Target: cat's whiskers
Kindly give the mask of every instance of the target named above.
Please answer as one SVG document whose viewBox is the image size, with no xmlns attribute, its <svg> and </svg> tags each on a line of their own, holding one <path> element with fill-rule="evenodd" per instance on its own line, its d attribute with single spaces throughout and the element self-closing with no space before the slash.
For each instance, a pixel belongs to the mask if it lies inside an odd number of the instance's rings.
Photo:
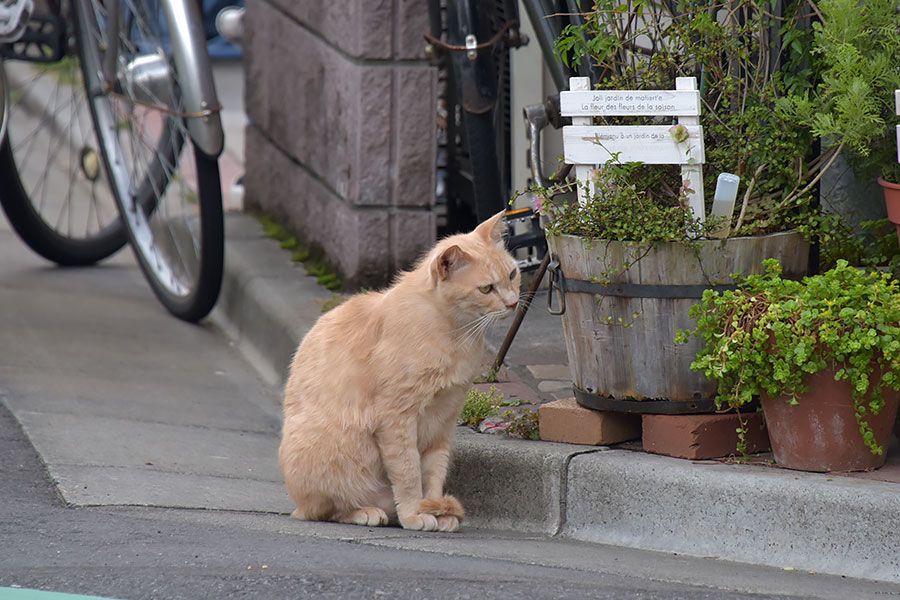
<svg viewBox="0 0 900 600">
<path fill-rule="evenodd" d="M 463 334 L 459 339 L 461 343 L 467 344 L 476 341 L 483 336 L 489 327 L 501 317 L 505 315 L 507 311 L 503 310 L 497 310 L 485 314 L 478 317 L 469 323 L 459 328 Z"/>
<path fill-rule="evenodd" d="M 517 307 L 523 307 L 527 310 L 530 306 L 533 301 L 536 294 L 526 290 L 527 291 L 521 292 L 519 294 Z"/>
<path fill-rule="evenodd" d="M 493 311 L 485 315 L 485 320 L 482 333 L 484 333 L 492 326 L 496 323 L 502 318 L 509 313 L 505 310 L 496 310 L 498 311 Z"/>
<path fill-rule="evenodd" d="M 460 343 L 467 344 L 476 341 L 487 327 L 488 315 L 482 315 L 460 328 L 463 335 L 459 338 Z"/>
</svg>

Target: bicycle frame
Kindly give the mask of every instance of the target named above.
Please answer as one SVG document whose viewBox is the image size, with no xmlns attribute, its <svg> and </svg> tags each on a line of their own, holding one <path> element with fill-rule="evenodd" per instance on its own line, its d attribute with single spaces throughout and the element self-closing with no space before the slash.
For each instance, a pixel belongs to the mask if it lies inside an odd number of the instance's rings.
<svg viewBox="0 0 900 600">
<path fill-rule="evenodd" d="M 4 69 L 0 69 L 0 144 L 2 144 L 5 139 L 9 113 L 9 92 Z"/>
<path fill-rule="evenodd" d="M 220 114 L 221 106 L 217 98 L 210 61 L 206 48 L 206 37 L 203 29 L 200 11 L 200 3 L 189 0 L 161 0 L 169 28 L 173 56 L 180 78 L 181 91 L 187 115 L 186 119 L 189 133 L 194 144 L 210 157 L 219 157 L 224 147 L 224 134 Z"/>
</svg>

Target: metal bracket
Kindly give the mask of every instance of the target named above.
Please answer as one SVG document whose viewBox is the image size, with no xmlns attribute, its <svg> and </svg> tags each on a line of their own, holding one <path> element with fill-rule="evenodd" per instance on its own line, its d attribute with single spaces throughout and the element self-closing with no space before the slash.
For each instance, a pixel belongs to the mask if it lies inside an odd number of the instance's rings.
<svg viewBox="0 0 900 600">
<path fill-rule="evenodd" d="M 548 268 L 550 285 L 550 292 L 548 296 L 548 311 L 555 315 L 562 315 L 566 310 L 565 293 L 582 293 L 603 296 L 608 296 L 630 298 L 648 298 L 701 299 L 705 290 L 712 290 L 717 292 L 732 291 L 739 288 L 734 284 L 718 285 L 661 285 L 626 283 L 614 283 L 606 285 L 595 282 L 572 278 L 568 278 L 564 275 L 557 259 L 553 258 Z M 560 300 L 560 310 L 557 312 L 552 309 L 552 295 L 555 290 Z"/>
<path fill-rule="evenodd" d="M 548 312 L 553 315 L 558 316 L 562 315 L 566 312 L 565 285 L 566 280 L 562 273 L 557 257 L 552 257 L 548 267 L 549 282 L 548 299 Z M 552 305 L 553 294 L 555 290 L 559 298 L 560 310 L 554 311 Z"/>
<path fill-rule="evenodd" d="M 471 61 L 473 61 L 477 58 L 478 52 L 478 48 L 477 39 L 474 34 L 468 34 L 465 39 L 465 45 L 467 58 Z"/>
<path fill-rule="evenodd" d="M 533 181 L 536 186 L 543 189 L 547 187 L 542 168 L 541 147 L 541 130 L 550 124 L 547 110 L 544 104 L 535 104 L 523 107 L 523 113 L 528 129 L 528 136 L 530 141 L 529 158 L 532 174 Z"/>
<path fill-rule="evenodd" d="M 502 40 L 507 47 L 517 48 L 528 44 L 528 37 L 520 33 L 518 20 L 509 20 L 489 41 L 478 43 L 474 34 L 467 35 L 465 39 L 465 45 L 449 44 L 427 33 L 423 34 L 430 47 L 425 49 L 427 54 L 432 55 L 437 50 L 444 52 L 460 52 L 465 51 L 470 60 L 475 60 L 478 50 L 491 47 Z"/>
<path fill-rule="evenodd" d="M 571 120 L 561 118 L 559 110 L 559 94 L 547 97 L 544 103 L 529 105 L 523 108 L 523 115 L 526 121 L 528 137 L 530 141 L 529 158 L 533 181 L 539 188 L 549 188 L 549 183 L 544 176 L 541 155 L 541 131 L 549 125 L 558 129 Z"/>
</svg>

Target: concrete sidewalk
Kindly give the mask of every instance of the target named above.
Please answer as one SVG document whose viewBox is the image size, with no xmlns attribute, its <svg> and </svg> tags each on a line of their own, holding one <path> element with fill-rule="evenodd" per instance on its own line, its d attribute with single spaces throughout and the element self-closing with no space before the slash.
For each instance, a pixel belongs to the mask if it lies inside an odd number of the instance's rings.
<svg viewBox="0 0 900 600">
<path fill-rule="evenodd" d="M 694 462 L 628 450 L 517 440 L 459 429 L 454 470 L 448 485 L 464 501 L 471 526 L 544 533 L 587 541 L 888 581 L 900 582 L 900 483 L 868 479 L 796 472 L 762 466 L 727 464 L 711 461 Z M 263 238 L 260 226 L 247 216 L 232 213 L 227 220 L 227 253 L 224 289 L 213 318 L 234 340 L 271 385 L 280 385 L 298 341 L 321 314 L 321 303 L 332 295 L 315 284 L 276 242 Z M 571 395 L 561 320 L 546 313 L 544 298 L 537 297 L 506 358 L 508 378 L 526 401 L 541 402 Z M 232 88 L 219 88 L 224 107 L 236 105 L 241 82 L 232 77 Z M 231 156 L 242 153 L 242 130 L 229 126 Z M 488 337 L 489 352 L 495 353 L 507 331 L 497 328 Z M 893 444 L 890 463 L 900 464 L 900 447 Z"/>
</svg>

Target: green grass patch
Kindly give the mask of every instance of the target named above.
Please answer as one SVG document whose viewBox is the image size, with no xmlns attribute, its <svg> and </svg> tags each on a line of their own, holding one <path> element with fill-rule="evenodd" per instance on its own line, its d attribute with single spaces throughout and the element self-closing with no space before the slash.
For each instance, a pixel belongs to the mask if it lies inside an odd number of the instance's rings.
<svg viewBox="0 0 900 600">
<path fill-rule="evenodd" d="M 470 389 L 467 394 L 465 403 L 458 421 L 460 425 L 476 426 L 488 417 L 497 415 L 499 410 L 503 405 L 503 395 L 498 393 L 496 386 L 492 385 L 487 393 L 481 392 L 474 388 Z"/>
</svg>

